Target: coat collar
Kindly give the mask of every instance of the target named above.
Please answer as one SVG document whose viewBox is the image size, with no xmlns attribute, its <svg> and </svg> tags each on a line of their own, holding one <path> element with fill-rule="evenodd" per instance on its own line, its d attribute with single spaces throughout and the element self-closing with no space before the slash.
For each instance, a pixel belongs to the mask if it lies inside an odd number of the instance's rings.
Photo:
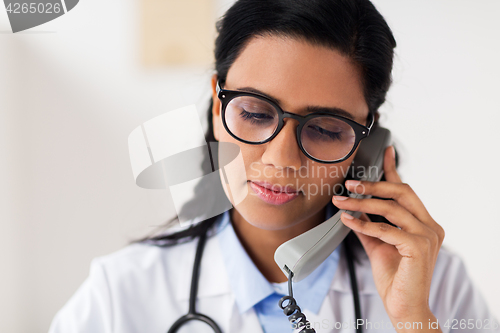
<svg viewBox="0 0 500 333">
<path fill-rule="evenodd" d="M 240 313 L 243 313 L 258 304 L 265 307 L 268 301 L 260 303 L 273 294 L 283 296 L 288 295 L 288 289 L 287 282 L 279 283 L 269 283 L 253 262 L 241 244 L 238 237 L 235 232 L 230 221 L 230 216 L 227 211 L 222 218 L 220 226 L 219 242 L 222 252 L 226 269 L 229 279 Z M 339 251 L 335 251 L 313 272 L 303 280 L 298 283 L 294 284 L 294 294 L 303 309 L 307 309 L 314 313 L 318 313 L 324 299 L 328 293 L 332 280 L 338 265 L 339 257 Z M 331 216 L 331 212 L 327 212 L 327 218 Z M 273 300 L 272 304 L 275 305 Z"/>
<path fill-rule="evenodd" d="M 218 296 L 219 295 L 232 294 L 232 290 L 220 245 L 220 233 L 218 232 L 207 238 L 200 268 L 200 276 L 198 290 L 198 298 Z M 191 281 L 193 265 L 197 242 L 197 239 L 189 243 L 175 260 L 179 262 L 178 282 L 176 292 L 176 299 L 181 301 L 189 299 Z M 373 279 L 369 259 L 364 251 L 359 251 L 356 253 L 358 260 L 355 264 L 359 294 L 378 294 Z M 340 251 L 340 258 L 338 266 L 329 289 L 331 290 L 344 293 L 352 293 L 348 268 L 343 247 Z"/>
</svg>

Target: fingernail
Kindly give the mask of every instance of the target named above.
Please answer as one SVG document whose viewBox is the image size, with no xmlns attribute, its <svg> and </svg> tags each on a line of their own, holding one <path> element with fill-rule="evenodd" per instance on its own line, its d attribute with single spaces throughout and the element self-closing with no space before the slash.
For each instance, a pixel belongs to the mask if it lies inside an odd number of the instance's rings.
<svg viewBox="0 0 500 333">
<path fill-rule="evenodd" d="M 391 146 L 392 154 L 393 159 L 395 159 L 395 150 L 394 146 Z"/>
<path fill-rule="evenodd" d="M 345 184 L 346 184 L 346 186 L 350 187 L 354 187 L 358 185 L 360 185 L 360 181 L 354 180 L 347 180 Z"/>
<path fill-rule="evenodd" d="M 344 218 L 351 220 L 354 219 L 352 218 L 354 217 L 349 214 L 344 212 L 341 214 L 345 217 Z"/>
<path fill-rule="evenodd" d="M 349 198 L 342 196 L 333 196 L 333 199 L 336 201 L 343 201 Z"/>
</svg>

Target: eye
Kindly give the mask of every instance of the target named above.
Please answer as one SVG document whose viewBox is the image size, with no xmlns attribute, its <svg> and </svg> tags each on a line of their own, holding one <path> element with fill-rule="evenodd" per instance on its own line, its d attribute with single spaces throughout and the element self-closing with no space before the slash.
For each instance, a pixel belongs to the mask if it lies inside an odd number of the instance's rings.
<svg viewBox="0 0 500 333">
<path fill-rule="evenodd" d="M 338 140 L 342 141 L 342 133 L 340 132 L 335 132 L 327 130 L 317 125 L 312 124 L 307 126 L 306 132 L 308 136 L 312 139 L 323 140 L 334 140 L 332 141 Z"/>
<path fill-rule="evenodd" d="M 273 116 L 265 113 L 249 112 L 244 109 L 242 109 L 240 113 L 241 118 L 245 120 L 249 121 L 253 124 L 261 123 L 265 123 L 273 120 L 274 118 Z"/>
</svg>

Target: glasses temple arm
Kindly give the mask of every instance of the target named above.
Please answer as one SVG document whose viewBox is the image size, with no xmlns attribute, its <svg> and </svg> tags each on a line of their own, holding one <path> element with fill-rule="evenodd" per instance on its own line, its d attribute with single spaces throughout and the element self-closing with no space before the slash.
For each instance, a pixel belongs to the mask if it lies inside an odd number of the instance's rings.
<svg viewBox="0 0 500 333">
<path fill-rule="evenodd" d="M 218 96 L 221 90 L 222 90 L 220 80 L 217 80 L 216 87 L 216 92 Z"/>
<path fill-rule="evenodd" d="M 371 120 L 369 125 L 367 127 L 368 131 L 368 135 L 369 134 L 374 124 L 375 118 L 375 116 L 373 112 L 369 112 L 370 117 L 371 115 Z"/>
</svg>

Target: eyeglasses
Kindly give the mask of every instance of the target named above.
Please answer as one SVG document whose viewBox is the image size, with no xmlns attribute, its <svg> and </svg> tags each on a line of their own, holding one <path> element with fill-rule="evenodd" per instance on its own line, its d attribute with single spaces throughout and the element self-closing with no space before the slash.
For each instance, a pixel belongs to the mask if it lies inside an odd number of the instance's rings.
<svg viewBox="0 0 500 333">
<path fill-rule="evenodd" d="M 298 145 L 303 153 L 309 158 L 319 163 L 339 163 L 350 157 L 356 149 L 360 141 L 369 135 L 374 122 L 374 115 L 369 112 L 369 127 L 364 126 L 348 118 L 325 111 L 316 112 L 303 116 L 283 111 L 279 105 L 265 96 L 251 92 L 237 91 L 222 89 L 223 81 L 218 81 L 216 89 L 218 97 L 222 104 L 222 120 L 225 128 L 231 136 L 240 141 L 249 144 L 262 144 L 268 142 L 278 135 L 284 125 L 284 118 L 291 118 L 297 120 L 299 124 L 296 129 L 296 137 Z"/>
</svg>

